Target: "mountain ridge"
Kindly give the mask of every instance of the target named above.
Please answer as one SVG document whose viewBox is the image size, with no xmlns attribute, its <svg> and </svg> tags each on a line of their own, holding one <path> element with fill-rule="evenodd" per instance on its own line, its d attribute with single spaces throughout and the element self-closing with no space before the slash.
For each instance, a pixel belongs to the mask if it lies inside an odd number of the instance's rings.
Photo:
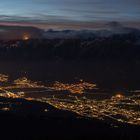
<svg viewBox="0 0 140 140">
<path fill-rule="evenodd" d="M 95 36 L 100 37 L 108 37 L 114 34 L 125 34 L 132 33 L 132 32 L 136 34 L 140 34 L 140 29 L 139 29 L 132 27 L 127 27 L 118 22 L 114 21 L 110 22 L 107 23 L 103 25 L 100 29 L 95 29 L 97 28 L 90 30 L 86 29 L 76 30 L 69 30 L 71 29 L 63 30 L 55 30 L 51 29 L 45 30 L 35 27 L 29 26 L 10 26 L 0 25 L 0 40 L 10 40 L 21 39 L 23 38 L 23 34 L 29 34 L 31 40 L 32 39 L 53 39 L 83 39 L 94 38 Z"/>
</svg>

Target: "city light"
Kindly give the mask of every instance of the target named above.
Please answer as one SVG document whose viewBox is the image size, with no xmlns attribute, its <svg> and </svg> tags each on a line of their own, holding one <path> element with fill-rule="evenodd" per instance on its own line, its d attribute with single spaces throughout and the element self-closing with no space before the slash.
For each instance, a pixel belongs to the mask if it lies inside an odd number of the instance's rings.
<svg viewBox="0 0 140 140">
<path fill-rule="evenodd" d="M 51 84 L 42 85 L 38 83 L 40 82 L 35 82 L 30 80 L 26 77 L 23 77 L 13 81 L 14 82 L 10 85 L 4 86 L 0 86 L 0 91 L 1 91 L 0 95 L 1 97 L 12 98 L 23 98 L 29 101 L 36 100 L 40 102 L 43 102 L 48 103 L 55 107 L 59 109 L 66 110 L 77 113 L 78 114 L 82 116 L 87 117 L 95 118 L 103 120 L 110 119 L 110 121 L 113 121 L 127 123 L 131 124 L 140 125 L 140 111 L 136 109 L 140 106 L 140 94 L 135 95 L 125 96 L 125 93 L 121 92 L 116 92 L 115 95 L 109 97 L 104 99 L 95 99 L 97 98 L 92 99 L 86 96 L 86 93 L 91 93 L 94 97 L 94 91 L 100 89 L 97 89 L 96 84 L 86 82 L 83 80 L 81 80 L 77 83 L 70 83 L 72 84 L 58 82 L 58 81 L 50 85 Z M 0 82 L 4 82 L 2 81 L 8 82 L 8 76 L 6 75 L 0 74 L 0 78 L 1 80 Z M 37 98 L 30 96 L 30 93 L 35 93 L 39 95 Z M 45 96 L 40 96 L 41 92 L 45 92 Z M 56 96 L 60 94 L 56 91 L 62 92 L 61 96 Z M 8 111 L 8 109 L 6 108 L 2 108 L 2 110 Z M 46 91 L 49 91 L 50 94 L 47 94 Z M 66 92 L 70 94 L 64 94 L 67 93 L 62 91 L 64 91 L 68 91 Z M 48 110 L 44 110 L 45 112 Z"/>
</svg>

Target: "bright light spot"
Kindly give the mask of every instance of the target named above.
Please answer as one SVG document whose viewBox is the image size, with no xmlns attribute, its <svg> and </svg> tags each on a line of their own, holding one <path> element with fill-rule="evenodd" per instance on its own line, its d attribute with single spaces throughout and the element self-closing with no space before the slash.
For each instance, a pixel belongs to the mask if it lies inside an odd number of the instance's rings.
<svg viewBox="0 0 140 140">
<path fill-rule="evenodd" d="M 9 111 L 10 109 L 6 107 L 1 109 L 3 111 Z"/>
<path fill-rule="evenodd" d="M 20 97 L 24 97 L 25 96 L 25 92 L 17 92 L 16 94 Z"/>
<path fill-rule="evenodd" d="M 24 99 L 27 99 L 25 100 L 31 101 L 35 99 L 29 97 Z"/>
<path fill-rule="evenodd" d="M 44 112 L 48 112 L 48 109 L 45 109 Z"/>
<path fill-rule="evenodd" d="M 118 93 L 117 92 L 115 96 L 112 96 L 112 99 L 115 100 L 121 100 L 125 98 L 126 97 L 122 94 L 124 93 L 119 92 Z"/>
<path fill-rule="evenodd" d="M 140 118 L 137 118 L 138 121 L 140 121 Z"/>
<path fill-rule="evenodd" d="M 25 34 L 23 36 L 23 40 L 29 40 L 30 39 L 29 35 Z"/>
</svg>

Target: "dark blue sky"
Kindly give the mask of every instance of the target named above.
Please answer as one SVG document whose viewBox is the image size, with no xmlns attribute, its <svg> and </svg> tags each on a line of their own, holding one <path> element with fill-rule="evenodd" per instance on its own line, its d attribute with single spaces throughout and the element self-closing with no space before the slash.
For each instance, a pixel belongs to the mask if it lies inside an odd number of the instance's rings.
<svg viewBox="0 0 140 140">
<path fill-rule="evenodd" d="M 0 22 L 1 24 L 14 25 L 30 25 L 37 26 L 43 28 L 92 28 L 109 21 L 118 21 L 123 23 L 126 24 L 134 26 L 139 26 L 140 24 L 140 0 L 0 0 Z"/>
</svg>

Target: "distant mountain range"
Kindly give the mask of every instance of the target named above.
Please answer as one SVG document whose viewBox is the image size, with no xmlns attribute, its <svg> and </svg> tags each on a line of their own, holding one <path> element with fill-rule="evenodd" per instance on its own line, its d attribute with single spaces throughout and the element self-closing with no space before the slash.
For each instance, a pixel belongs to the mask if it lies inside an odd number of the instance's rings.
<svg viewBox="0 0 140 140">
<path fill-rule="evenodd" d="M 100 34 L 104 31 L 99 31 L 95 33 L 91 33 L 87 31 L 71 31 L 67 30 L 63 31 L 53 31 L 51 30 L 47 31 L 49 37 L 44 38 L 40 39 L 18 40 L 12 41 L 0 41 L 0 58 L 1 60 L 6 59 L 10 60 L 14 59 L 19 60 L 17 59 L 38 60 L 90 60 L 103 60 L 112 61 L 112 63 L 114 59 L 120 62 L 124 61 L 123 60 L 127 61 L 131 60 L 135 61 L 140 62 L 140 34 L 139 30 L 132 29 L 128 28 L 128 32 L 130 29 L 130 32 L 126 33 L 112 33 L 112 35 L 110 31 L 107 31 L 108 35 L 107 36 L 103 36 L 103 34 Z M 106 33 L 105 30 L 104 33 Z"/>
<path fill-rule="evenodd" d="M 140 30 L 135 28 L 127 27 L 124 26 L 118 22 L 113 21 L 105 24 L 99 29 L 87 30 L 56 30 L 50 29 L 46 31 L 35 27 L 13 26 L 8 26 L 0 25 L 0 40 L 8 40 L 23 39 L 25 35 L 32 39 L 38 39 L 42 38 L 49 39 L 84 39 L 93 38 L 97 36 L 98 37 L 106 37 L 110 36 L 114 34 L 122 34 L 135 33 L 136 35 L 140 35 Z"/>
<path fill-rule="evenodd" d="M 100 29 L 96 30 L 68 30 L 56 31 L 51 29 L 47 31 L 45 31 L 43 36 L 44 38 L 53 39 L 57 38 L 58 39 L 73 39 L 80 38 L 78 39 L 82 38 L 80 39 L 94 38 L 95 36 L 102 37 L 106 37 L 110 36 L 114 34 L 123 34 L 134 33 L 140 35 L 140 30 L 135 28 L 126 27 L 121 24 L 118 22 L 110 22 L 106 24 Z"/>
</svg>

